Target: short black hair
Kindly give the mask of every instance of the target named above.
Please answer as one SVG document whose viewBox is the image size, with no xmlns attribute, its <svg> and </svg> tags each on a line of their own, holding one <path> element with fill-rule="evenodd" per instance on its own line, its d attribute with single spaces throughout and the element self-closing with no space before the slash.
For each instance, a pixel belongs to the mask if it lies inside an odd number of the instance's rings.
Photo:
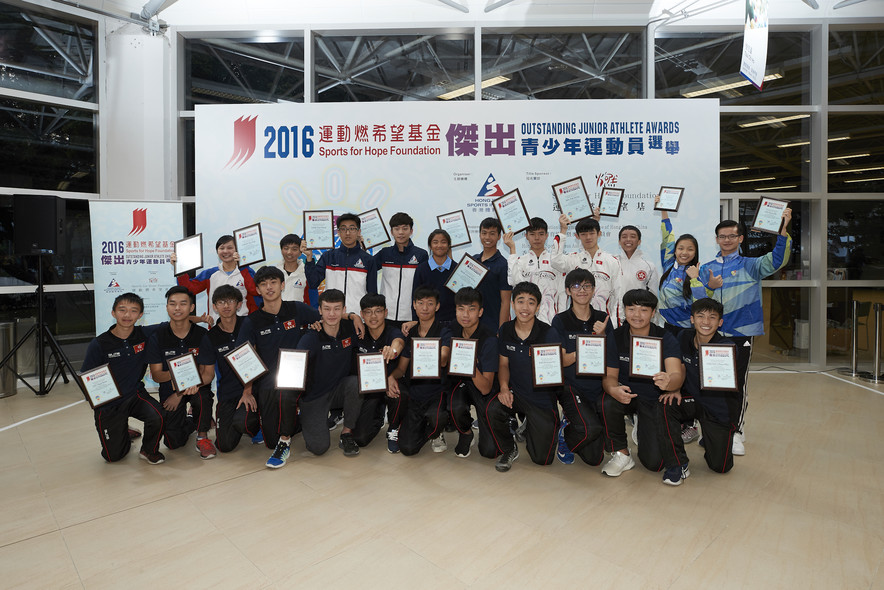
<svg viewBox="0 0 884 590">
<path fill-rule="evenodd" d="M 495 217 L 487 217 L 481 221 L 479 228 L 480 230 L 485 229 L 496 229 L 500 235 L 504 234 L 503 227 L 500 221 Z"/>
<path fill-rule="evenodd" d="M 220 236 L 216 242 L 215 246 L 216 250 L 220 248 L 223 244 L 230 242 L 235 242 L 234 236 L 229 234 Z"/>
<path fill-rule="evenodd" d="M 186 294 L 190 300 L 193 305 L 194 301 L 194 298 L 190 291 L 186 287 L 179 285 L 175 285 L 167 290 L 164 296 L 167 302 L 171 296 L 177 294 Z"/>
<path fill-rule="evenodd" d="M 565 278 L 565 286 L 567 290 L 574 286 L 587 282 L 591 284 L 594 288 L 596 284 L 594 276 L 591 271 L 581 268 L 577 268 L 568 273 Z"/>
<path fill-rule="evenodd" d="M 391 228 L 403 225 L 407 225 L 412 229 L 414 225 L 414 221 L 412 217 L 408 214 L 404 212 L 397 212 L 390 218 L 389 223 L 390 228 Z"/>
<path fill-rule="evenodd" d="M 548 226 L 547 222 L 543 219 L 538 217 L 534 217 L 529 220 L 529 225 L 526 231 L 541 231 L 548 232 Z"/>
<path fill-rule="evenodd" d="M 344 213 L 337 218 L 336 223 L 336 227 L 339 229 L 344 222 L 349 221 L 354 222 L 357 228 L 361 229 L 361 219 L 357 215 L 350 213 Z"/>
<path fill-rule="evenodd" d="M 425 284 L 417 287 L 413 290 L 412 300 L 416 301 L 427 298 L 434 298 L 438 303 L 440 300 L 440 292 L 435 287 Z"/>
<path fill-rule="evenodd" d="M 628 230 L 632 230 L 636 232 L 639 240 L 641 240 L 642 236 L 641 230 L 637 227 L 633 225 L 624 225 L 619 231 L 618 236 L 618 240 L 622 236 L 623 232 Z"/>
<path fill-rule="evenodd" d="M 600 232 L 600 225 L 598 221 L 592 218 L 584 218 L 578 222 L 574 231 L 578 234 L 595 231 L 596 232 Z"/>
<path fill-rule="evenodd" d="M 723 318 L 724 312 L 724 308 L 722 303 L 714 299 L 706 297 L 708 298 L 697 299 L 691 306 L 691 316 L 701 312 L 712 312 L 717 314 L 721 318 Z"/>
<path fill-rule="evenodd" d="M 441 235 L 445 238 L 450 248 L 451 246 L 451 239 L 450 235 L 446 230 L 440 229 L 436 229 L 431 232 L 428 237 L 427 243 L 430 248 L 434 237 Z"/>
<path fill-rule="evenodd" d="M 386 308 L 386 300 L 384 295 L 378 294 L 368 293 L 361 298 L 360 303 L 360 309 L 363 310 L 374 307 L 379 307 Z"/>
<path fill-rule="evenodd" d="M 717 237 L 720 230 L 726 228 L 735 227 L 737 232 L 740 236 L 744 235 L 743 225 L 739 222 L 734 220 L 725 220 L 717 224 L 715 228 L 715 233 Z"/>
<path fill-rule="evenodd" d="M 514 286 L 511 296 L 511 300 L 515 301 L 518 296 L 522 294 L 527 294 L 533 296 L 538 304 L 541 302 L 542 296 L 539 287 L 535 284 L 531 282 L 523 281 Z"/>
<path fill-rule="evenodd" d="M 279 243 L 280 248 L 290 245 L 294 245 L 299 247 L 302 241 L 301 237 L 295 234 L 288 233 L 282 238 Z"/>
<path fill-rule="evenodd" d="M 455 306 L 464 305 L 478 304 L 481 309 L 483 305 L 483 301 L 481 292 L 474 288 L 470 287 L 463 287 L 457 291 L 454 297 L 454 302 Z"/>
<path fill-rule="evenodd" d="M 224 284 L 226 285 L 221 285 L 215 289 L 212 295 L 212 304 L 217 303 L 221 301 L 232 300 L 236 301 L 238 303 L 243 301 L 243 297 L 241 291 L 232 285 Z"/>
<path fill-rule="evenodd" d="M 268 280 L 274 279 L 278 279 L 281 283 L 285 283 L 285 277 L 282 271 L 275 266 L 268 265 L 260 268 L 255 274 L 254 279 L 254 283 L 258 285 Z"/>
<path fill-rule="evenodd" d="M 656 310 L 658 303 L 658 298 L 651 291 L 644 289 L 633 289 L 626 292 L 623 297 L 623 303 L 624 307 L 636 306 L 647 307 Z"/>
<path fill-rule="evenodd" d="M 131 292 L 127 292 L 117 296 L 114 300 L 112 307 L 112 311 L 115 310 L 118 305 L 123 302 L 137 304 L 140 308 L 141 312 L 145 311 L 144 310 L 144 302 L 142 297 L 135 293 Z"/>
<path fill-rule="evenodd" d="M 318 302 L 320 306 L 325 302 L 332 303 L 345 303 L 345 296 L 343 292 L 337 289 L 325 289 L 318 297 Z"/>
</svg>

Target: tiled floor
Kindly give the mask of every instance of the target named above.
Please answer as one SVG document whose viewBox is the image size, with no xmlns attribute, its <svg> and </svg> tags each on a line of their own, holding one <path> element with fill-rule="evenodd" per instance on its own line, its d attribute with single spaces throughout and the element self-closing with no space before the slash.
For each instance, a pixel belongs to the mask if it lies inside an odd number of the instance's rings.
<svg viewBox="0 0 884 590">
<path fill-rule="evenodd" d="M 661 485 L 660 476 L 639 467 L 613 480 L 582 464 L 537 467 L 523 454 L 510 473 L 500 474 L 475 452 L 466 460 L 425 450 L 413 458 L 389 455 L 381 437 L 354 458 L 344 458 L 335 445 L 325 457 L 307 456 L 298 438 L 289 465 L 275 472 L 262 467 L 269 451 L 246 443 L 230 454 L 203 462 L 192 447 L 168 452 L 165 464 L 150 467 L 133 453 L 118 465 L 103 463 L 89 407 L 84 402 L 8 429 L 12 424 L 76 402 L 81 394 L 71 386 L 59 386 L 42 399 L 26 391 L 0 401 L 0 588 L 339 588 L 698 588 L 884 588 L 884 386 L 857 385 L 824 374 L 752 374 L 747 451 L 729 475 L 709 472 L 697 444 L 689 445 L 693 474 L 679 489 Z"/>
</svg>

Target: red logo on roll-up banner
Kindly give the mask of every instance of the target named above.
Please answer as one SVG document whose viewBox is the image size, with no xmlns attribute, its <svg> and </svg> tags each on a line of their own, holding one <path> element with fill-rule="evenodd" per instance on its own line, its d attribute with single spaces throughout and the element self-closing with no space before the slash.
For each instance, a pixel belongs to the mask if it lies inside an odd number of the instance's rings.
<svg viewBox="0 0 884 590">
<path fill-rule="evenodd" d="M 239 168 L 253 156 L 256 146 L 256 124 L 257 116 L 249 117 L 244 117 L 237 118 L 234 122 L 234 142 L 232 155 L 225 167 Z"/>
<path fill-rule="evenodd" d="M 147 208 L 133 209 L 133 226 L 129 234 L 129 236 L 141 234 L 147 227 Z"/>
</svg>

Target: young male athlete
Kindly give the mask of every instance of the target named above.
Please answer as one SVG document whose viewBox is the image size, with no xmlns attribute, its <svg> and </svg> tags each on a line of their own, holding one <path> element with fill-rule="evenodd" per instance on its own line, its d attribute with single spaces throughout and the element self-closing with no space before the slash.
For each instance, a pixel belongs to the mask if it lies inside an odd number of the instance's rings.
<svg viewBox="0 0 884 590">
<path fill-rule="evenodd" d="M 643 253 L 639 248 L 641 244 L 641 230 L 633 225 L 626 225 L 620 229 L 618 237 L 620 251 L 615 257 L 618 261 L 622 270 L 621 281 L 621 293 L 634 289 L 645 289 L 657 294 L 659 279 L 659 273 L 655 264 L 650 260 L 644 257 Z"/>
<path fill-rule="evenodd" d="M 488 217 L 481 222 L 479 228 L 479 237 L 483 247 L 482 252 L 475 254 L 474 258 L 489 269 L 487 274 L 479 285 L 478 290 L 482 293 L 484 310 L 481 321 L 490 328 L 495 331 L 510 319 L 510 307 L 512 287 L 508 281 L 508 263 L 497 247 L 503 232 L 503 228 L 499 220 L 493 217 Z"/>
<path fill-rule="evenodd" d="M 443 378 L 450 354 L 451 330 L 447 327 L 443 327 L 436 316 L 439 306 L 439 292 L 434 288 L 426 285 L 415 288 L 413 292 L 413 305 L 419 323 L 411 329 L 396 368 L 388 377 L 387 395 L 391 398 L 400 398 L 401 421 L 398 433 L 399 447 L 403 455 L 409 456 L 417 454 L 428 440 L 432 440 L 433 452 L 444 452 L 447 447 L 442 433 L 448 417 L 445 405 Z M 412 367 L 407 389 L 400 387 L 399 379 L 409 373 L 414 338 L 439 338 L 441 350 L 440 378 L 414 378 L 414 373 L 421 367 Z"/>
<path fill-rule="evenodd" d="M 722 326 L 723 308 L 720 302 L 705 297 L 693 303 L 691 309 L 691 320 L 693 327 L 683 330 L 678 338 L 686 373 L 685 380 L 680 391 L 668 392 L 660 396 L 661 405 L 657 408 L 662 413 L 661 446 L 665 469 L 662 483 L 675 486 L 680 485 L 683 479 L 689 476 L 688 460 L 680 432 L 680 424 L 687 420 L 699 419 L 703 435 L 704 457 L 710 469 L 718 473 L 727 473 L 733 466 L 732 442 L 736 431 L 738 418 L 742 408 L 741 381 L 747 370 L 737 356 L 737 391 L 732 392 L 706 389 L 700 379 L 700 346 L 706 344 L 724 344 L 733 346 L 733 342 L 720 334 L 717 330 Z"/>
<path fill-rule="evenodd" d="M 476 340 L 476 362 L 473 375 L 469 377 L 449 375 L 446 389 L 449 393 L 449 405 L 452 422 L 459 434 L 459 439 L 454 451 L 458 457 L 468 457 L 475 441 L 472 426 L 471 406 L 475 408 L 479 435 L 478 448 L 481 456 L 494 459 L 498 454 L 497 446 L 491 433 L 486 414 L 487 405 L 497 396 L 496 374 L 499 366 L 498 341 L 495 332 L 480 321 L 483 312 L 482 295 L 478 290 L 468 287 L 460 289 L 455 295 L 455 303 L 457 324 L 452 326 L 452 338 Z M 452 343 L 453 348 L 458 343 Z"/>
<path fill-rule="evenodd" d="M 163 409 L 157 401 L 147 393 L 143 381 L 147 366 L 146 342 L 157 326 L 146 327 L 136 326 L 136 322 L 142 317 L 144 309 L 143 298 L 132 292 L 119 295 L 113 302 L 111 314 L 116 323 L 89 343 L 81 369 L 83 373 L 107 363 L 122 397 L 94 409 L 95 426 L 102 446 L 101 455 L 108 462 L 120 461 L 130 450 L 132 440 L 138 437 L 138 431 L 128 427 L 128 420 L 130 416 L 144 423 L 144 433 L 139 456 L 152 465 L 164 462 L 165 456 L 158 450 L 163 431 Z"/>
<path fill-rule="evenodd" d="M 196 449 L 203 459 L 212 459 L 216 454 L 216 449 L 208 437 L 212 419 L 213 394 L 209 385 L 213 372 L 213 363 L 201 346 L 207 330 L 191 322 L 190 316 L 194 309 L 193 297 L 186 287 L 174 286 L 165 293 L 169 321 L 160 324 L 149 339 L 147 346 L 147 357 L 152 379 L 159 384 L 159 396 L 164 412 L 163 416 L 165 425 L 164 443 L 170 450 L 185 446 L 192 432 L 197 431 Z M 174 391 L 168 360 L 189 353 L 194 355 L 202 381 L 202 385 L 194 385 L 184 390 Z M 187 404 L 192 408 L 192 418 L 187 415 Z"/>
<path fill-rule="evenodd" d="M 530 219 L 530 224 L 525 234 L 530 250 L 522 256 L 516 255 L 516 246 L 511 232 L 504 235 L 504 244 L 509 247 L 508 270 L 508 283 L 512 285 L 525 281 L 535 283 L 541 289 L 542 298 L 538 311 L 538 318 L 545 323 L 551 323 L 554 316 L 568 304 L 564 286 L 564 274 L 553 269 L 551 261 L 551 253 L 545 248 L 548 235 L 548 224 L 541 218 L 535 217 Z"/>
<path fill-rule="evenodd" d="M 671 333 L 651 322 L 657 305 L 657 297 L 648 290 L 635 289 L 627 292 L 623 298 L 625 321 L 608 339 L 606 345 L 617 351 L 619 358 L 609 358 L 603 384 L 602 415 L 606 439 L 606 449 L 613 454 L 601 471 L 606 475 L 615 477 L 634 467 L 635 463 L 628 448 L 624 418 L 628 414 L 637 414 L 639 419 L 637 425 L 638 455 L 642 464 L 651 471 L 660 471 L 664 467 L 659 441 L 658 430 L 661 426 L 657 407 L 660 396 L 667 392 L 678 390 L 685 377 L 677 342 Z M 661 347 L 662 367 L 650 378 L 630 376 L 630 365 L 632 354 L 632 337 L 662 338 Z"/>
<path fill-rule="evenodd" d="M 384 295 L 389 306 L 387 320 L 400 327 L 403 322 L 412 320 L 412 293 L 415 273 L 419 264 L 428 260 L 428 252 L 420 247 L 415 246 L 412 240 L 414 221 L 411 216 L 403 212 L 398 212 L 389 219 L 390 232 L 394 241 L 394 245 L 383 248 L 374 257 L 377 268 L 381 270 L 380 294 Z"/>
<path fill-rule="evenodd" d="M 282 295 L 283 301 L 298 301 L 310 303 L 306 295 L 307 283 L 304 264 L 300 261 L 302 239 L 294 234 L 287 234 L 280 241 L 280 248 L 283 259 L 283 263 L 275 265 L 284 273 L 285 278 L 284 289 Z"/>
<path fill-rule="evenodd" d="M 341 243 L 340 247 L 324 253 L 318 262 L 313 260 L 313 252 L 302 244 L 302 251 L 307 257 L 305 271 L 309 287 L 316 289 L 325 278 L 327 289 L 337 289 L 345 293 L 345 309 L 352 311 L 359 309 L 359 301 L 366 293 L 377 293 L 377 269 L 375 259 L 359 246 L 361 219 L 352 213 L 346 213 L 339 216 L 336 221 L 337 229 Z"/>
<path fill-rule="evenodd" d="M 498 376 L 500 392 L 487 406 L 487 416 L 497 447 L 501 454 L 495 465 L 496 471 L 507 472 L 520 454 L 514 436 L 510 430 L 510 419 L 518 412 L 527 417 L 526 446 L 532 461 L 541 465 L 548 465 L 555 459 L 556 433 L 559 418 L 555 390 L 534 387 L 530 347 L 535 344 L 560 343 L 559 337 L 550 326 L 536 318 L 536 311 L 542 296 L 538 287 L 531 282 L 517 283 L 512 292 L 512 305 L 516 319 L 503 323 L 498 334 L 499 367 Z"/>
</svg>

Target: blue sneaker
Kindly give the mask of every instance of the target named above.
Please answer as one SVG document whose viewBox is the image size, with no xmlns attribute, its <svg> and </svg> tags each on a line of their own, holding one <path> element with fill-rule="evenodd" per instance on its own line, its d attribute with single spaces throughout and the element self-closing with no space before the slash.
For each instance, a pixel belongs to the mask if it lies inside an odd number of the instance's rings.
<svg viewBox="0 0 884 590">
<path fill-rule="evenodd" d="M 284 466 L 290 454 L 290 444 L 284 442 L 280 439 L 273 453 L 266 463 L 266 467 L 276 469 L 280 468 Z"/>
<path fill-rule="evenodd" d="M 263 432 L 260 428 L 258 432 L 255 436 L 254 435 L 251 439 L 251 444 L 256 445 L 265 443 L 264 442 Z"/>
<path fill-rule="evenodd" d="M 575 459 L 574 454 L 569 448 L 565 442 L 564 433 L 565 428 L 568 424 L 567 419 L 563 419 L 558 430 L 558 445 L 557 456 L 560 462 L 567 465 L 573 464 Z"/>
<path fill-rule="evenodd" d="M 683 480 L 690 476 L 690 472 L 687 464 L 683 466 L 675 466 L 666 469 L 663 476 L 663 483 L 672 486 L 680 486 Z"/>
</svg>

